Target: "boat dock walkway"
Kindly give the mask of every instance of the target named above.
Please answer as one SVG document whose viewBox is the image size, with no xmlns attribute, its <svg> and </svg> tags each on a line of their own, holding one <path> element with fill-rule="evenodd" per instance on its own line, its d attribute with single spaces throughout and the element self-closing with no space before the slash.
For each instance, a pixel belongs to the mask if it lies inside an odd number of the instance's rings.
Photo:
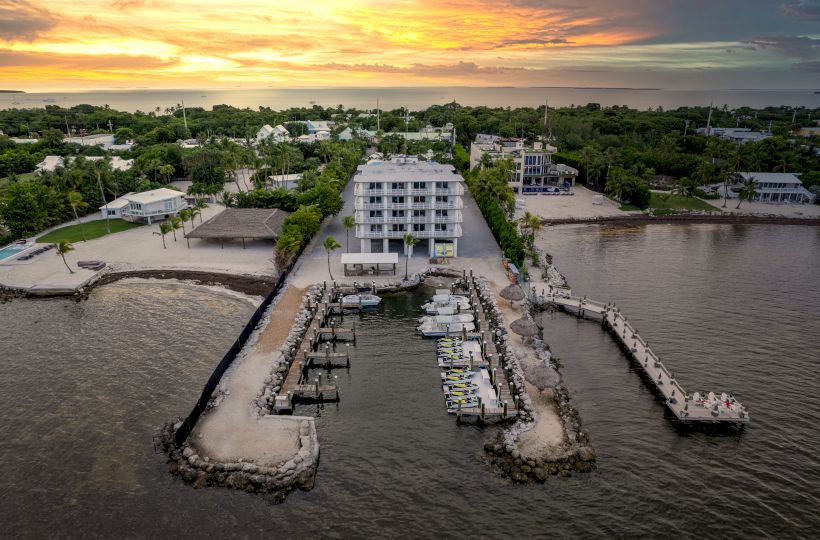
<svg viewBox="0 0 820 540">
<path fill-rule="evenodd" d="M 473 354 L 472 364 L 474 368 L 486 370 L 489 377 L 489 382 L 495 395 L 492 404 L 483 399 L 480 406 L 461 408 L 449 411 L 459 417 L 475 417 L 485 420 L 503 420 L 516 417 L 518 409 L 518 404 L 512 396 L 507 376 L 507 371 L 500 357 L 494 340 L 497 336 L 491 329 L 485 312 L 479 298 L 474 278 L 468 279 L 468 293 L 476 327 L 476 331 L 471 333 L 464 333 L 463 340 L 477 340 L 480 349 L 479 354 Z"/>
<path fill-rule="evenodd" d="M 334 294 L 332 289 L 325 288 L 320 300 L 311 306 L 314 315 L 294 356 L 287 372 L 281 389 L 275 398 L 274 413 L 292 413 L 295 399 L 304 402 L 319 402 L 338 401 L 339 397 L 338 389 L 335 385 L 321 384 L 321 376 L 309 382 L 307 376 L 310 369 L 316 367 L 334 368 L 351 366 L 348 353 L 332 352 L 328 343 L 323 350 L 319 350 L 319 344 L 328 339 L 334 341 L 343 339 L 355 341 L 355 329 L 334 328 L 326 326 L 328 316 L 333 313 L 332 302 Z"/>
<path fill-rule="evenodd" d="M 687 393 L 660 359 L 622 313 L 618 307 L 613 304 L 606 304 L 580 297 L 551 295 L 544 297 L 546 301 L 566 309 L 574 310 L 578 317 L 583 317 L 588 313 L 593 313 L 602 317 L 602 323 L 641 369 L 656 391 L 664 397 L 668 409 L 680 420 L 684 422 L 734 423 L 741 424 L 746 423 L 750 420 L 747 408 L 734 398 L 732 394 L 711 392 L 705 393 L 696 392 L 692 394 Z"/>
</svg>

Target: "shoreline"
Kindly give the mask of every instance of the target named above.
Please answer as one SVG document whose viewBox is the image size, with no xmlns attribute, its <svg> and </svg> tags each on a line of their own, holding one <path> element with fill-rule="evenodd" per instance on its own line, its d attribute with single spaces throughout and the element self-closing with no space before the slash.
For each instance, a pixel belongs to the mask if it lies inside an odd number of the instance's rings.
<svg viewBox="0 0 820 540">
<path fill-rule="evenodd" d="M 135 278 L 185 281 L 197 285 L 222 287 L 229 290 L 251 296 L 257 296 L 266 297 L 274 288 L 278 280 L 273 276 L 256 276 L 197 270 L 156 270 L 131 270 L 110 272 L 102 276 L 87 287 L 85 293 L 96 287 L 113 283 L 125 279 Z"/>
<path fill-rule="evenodd" d="M 629 226 L 650 223 L 710 224 L 760 224 L 783 225 L 796 225 L 815 226 L 820 225 L 820 218 L 795 218 L 780 216 L 765 216 L 737 214 L 686 214 L 658 216 L 645 214 L 617 216 L 607 216 L 587 218 L 563 218 L 553 219 L 545 218 L 541 220 L 542 225 L 551 226 L 574 224 L 616 224 Z"/>
</svg>

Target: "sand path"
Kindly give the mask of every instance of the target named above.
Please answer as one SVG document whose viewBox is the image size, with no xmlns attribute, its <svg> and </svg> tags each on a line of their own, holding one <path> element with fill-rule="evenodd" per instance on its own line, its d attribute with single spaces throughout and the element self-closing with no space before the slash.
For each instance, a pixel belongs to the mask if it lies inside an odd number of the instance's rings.
<svg viewBox="0 0 820 540">
<path fill-rule="evenodd" d="M 221 384 L 229 392 L 218 406 L 205 414 L 197 425 L 191 439 L 203 457 L 222 462 L 252 461 L 258 465 L 276 466 L 290 459 L 298 452 L 299 428 L 301 417 L 278 416 L 258 417 L 253 404 L 271 370 L 274 360 L 278 360 L 281 354 L 278 350 L 289 332 L 305 290 L 288 286 L 277 303 L 273 317 L 260 334 L 256 342 L 244 357 L 236 361 L 223 377 Z"/>
</svg>

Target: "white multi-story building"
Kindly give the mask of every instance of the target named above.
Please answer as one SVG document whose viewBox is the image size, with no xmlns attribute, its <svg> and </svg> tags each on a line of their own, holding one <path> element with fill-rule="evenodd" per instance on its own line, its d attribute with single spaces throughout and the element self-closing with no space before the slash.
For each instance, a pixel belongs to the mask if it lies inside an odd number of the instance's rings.
<svg viewBox="0 0 820 540">
<path fill-rule="evenodd" d="M 359 166 L 354 179 L 356 238 L 360 239 L 362 252 L 396 252 L 404 250 L 404 235 L 411 233 L 420 240 L 417 249 L 426 249 L 430 256 L 444 257 L 457 256 L 459 239 L 462 235 L 462 215 L 464 187 L 463 179 L 452 166 L 429 161 L 419 161 L 416 157 L 394 156 L 390 161 L 372 160 L 365 165 Z"/>
<path fill-rule="evenodd" d="M 178 214 L 180 210 L 188 207 L 184 193 L 166 188 L 161 188 L 138 193 L 129 193 L 100 207 L 102 217 L 121 218 L 131 221 L 143 221 L 150 225 L 153 221 L 160 221 Z"/>
<path fill-rule="evenodd" d="M 510 185 L 515 193 L 538 193 L 556 188 L 569 188 L 574 186 L 578 171 L 566 165 L 553 163 L 552 156 L 558 151 L 554 146 L 538 141 L 531 146 L 527 146 L 524 139 L 512 138 L 503 138 L 494 135 L 478 134 L 470 149 L 470 168 L 472 169 L 482 164 L 484 159 L 488 159 L 492 162 L 503 159 L 509 159 L 513 162 L 514 170 L 510 180 Z"/>
</svg>

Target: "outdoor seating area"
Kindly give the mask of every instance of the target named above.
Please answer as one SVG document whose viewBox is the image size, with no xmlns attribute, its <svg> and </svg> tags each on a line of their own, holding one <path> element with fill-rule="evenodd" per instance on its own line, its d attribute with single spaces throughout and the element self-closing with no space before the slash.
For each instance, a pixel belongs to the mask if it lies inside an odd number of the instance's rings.
<svg viewBox="0 0 820 540">
<path fill-rule="evenodd" d="M 369 276 L 396 275 L 396 269 L 398 262 L 398 253 L 346 253 L 341 255 L 341 260 L 343 267 L 345 276 Z"/>
<path fill-rule="evenodd" d="M 224 245 L 224 240 L 241 239 L 244 248 L 246 239 L 259 240 L 276 240 L 280 233 L 283 222 L 291 214 L 280 209 L 228 208 L 213 217 L 186 234 L 186 238 L 217 239 Z"/>
</svg>

